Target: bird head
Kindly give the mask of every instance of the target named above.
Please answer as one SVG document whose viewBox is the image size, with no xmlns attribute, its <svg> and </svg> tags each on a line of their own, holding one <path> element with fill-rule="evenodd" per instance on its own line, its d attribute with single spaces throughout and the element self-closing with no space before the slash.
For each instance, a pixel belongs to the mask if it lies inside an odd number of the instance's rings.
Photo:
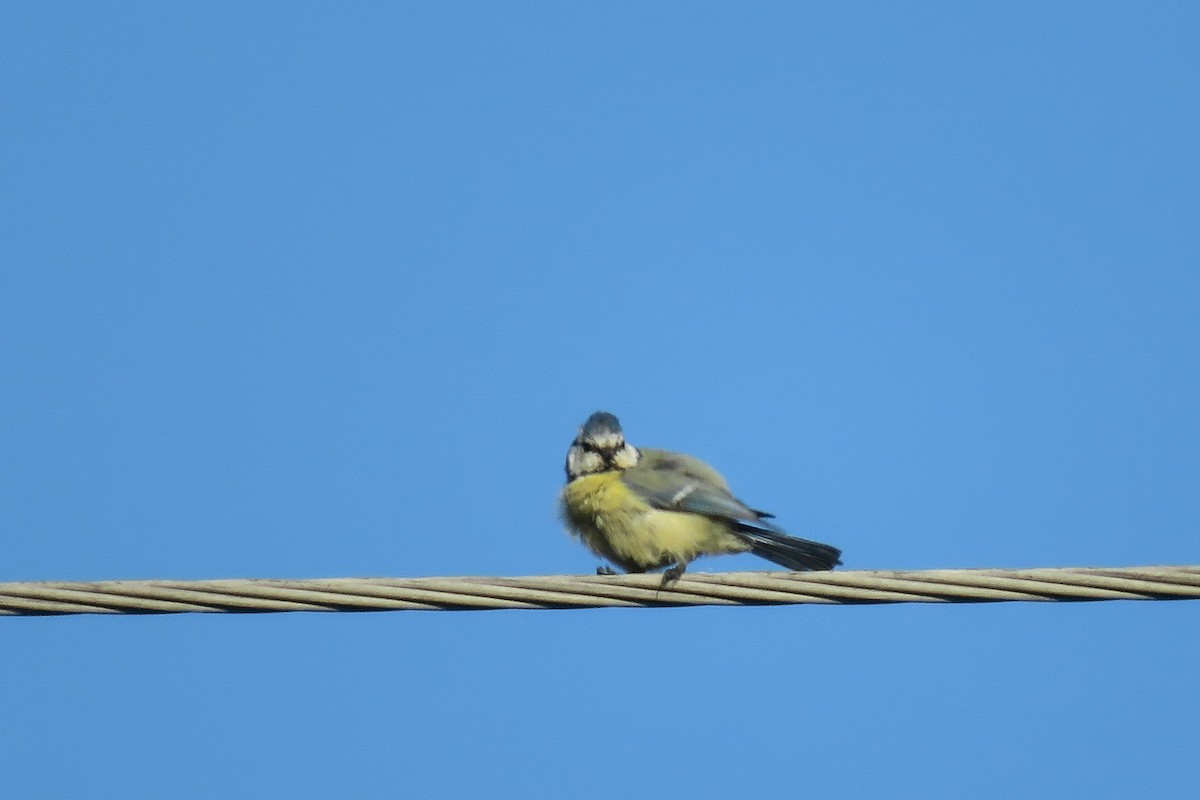
<svg viewBox="0 0 1200 800">
<path fill-rule="evenodd" d="M 636 466 L 640 458 L 640 452 L 626 441 L 617 416 L 607 412 L 599 411 L 592 414 L 584 423 L 569 450 L 566 461 L 566 473 L 569 480 L 587 475 L 616 470 L 623 470 Z"/>
</svg>

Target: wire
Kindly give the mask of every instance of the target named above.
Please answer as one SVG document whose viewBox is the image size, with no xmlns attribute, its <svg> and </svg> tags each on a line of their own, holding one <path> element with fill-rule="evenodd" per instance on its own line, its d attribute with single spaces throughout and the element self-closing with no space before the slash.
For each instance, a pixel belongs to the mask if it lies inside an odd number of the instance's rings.
<svg viewBox="0 0 1200 800">
<path fill-rule="evenodd" d="M 505 577 L 356 578 L 327 579 L 139 580 L 91 582 L 0 582 L 0 615 L 133 614 L 224 612 L 540 609 L 722 605 L 842 604 L 1200 599 L 1200 565 L 1114 568 L 1067 568 L 887 571 L 689 573 L 665 587 L 660 574 Z"/>
</svg>

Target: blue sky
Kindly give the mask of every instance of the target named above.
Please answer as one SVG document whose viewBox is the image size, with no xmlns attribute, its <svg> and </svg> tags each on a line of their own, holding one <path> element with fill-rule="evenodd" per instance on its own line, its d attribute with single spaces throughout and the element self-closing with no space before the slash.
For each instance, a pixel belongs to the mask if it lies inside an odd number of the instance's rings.
<svg viewBox="0 0 1200 800">
<path fill-rule="evenodd" d="M 562 574 L 593 571 L 598 562 L 562 532 L 554 514 L 565 452 L 578 424 L 596 408 L 619 413 L 634 443 L 684 450 L 717 464 L 745 500 L 774 512 L 789 531 L 841 546 L 847 569 L 1197 564 L 1200 510 L 1200 11 L 1191 3 L 916 3 L 126 4 L 6 4 L 0 11 L 0 532 L 0 580 Z M 1033 605 L 0 619 L 0 795 L 7 797 L 665 797 L 800 793 L 827 798 L 1181 797 L 1195 790 L 1200 728 L 1196 603 Z M 742 555 L 697 562 L 699 571 L 771 568 Z"/>
</svg>

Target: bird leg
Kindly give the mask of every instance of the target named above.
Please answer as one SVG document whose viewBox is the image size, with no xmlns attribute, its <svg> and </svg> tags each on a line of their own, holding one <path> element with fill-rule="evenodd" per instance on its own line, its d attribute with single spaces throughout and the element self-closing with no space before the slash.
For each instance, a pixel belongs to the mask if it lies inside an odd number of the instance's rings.
<svg viewBox="0 0 1200 800">
<path fill-rule="evenodd" d="M 665 588 L 671 584 L 679 580 L 684 573 L 687 567 L 687 562 L 682 562 L 674 565 L 664 571 L 661 587 Z"/>
</svg>

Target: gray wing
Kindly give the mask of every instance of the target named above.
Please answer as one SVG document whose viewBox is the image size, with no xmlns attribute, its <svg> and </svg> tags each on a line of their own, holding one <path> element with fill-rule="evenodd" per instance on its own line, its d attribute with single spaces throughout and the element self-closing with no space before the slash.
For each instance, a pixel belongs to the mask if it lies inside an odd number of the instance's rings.
<svg viewBox="0 0 1200 800">
<path fill-rule="evenodd" d="M 752 509 L 732 495 L 723 478 L 705 463 L 691 457 L 666 451 L 642 450 L 643 458 L 637 466 L 622 473 L 622 481 L 633 491 L 655 508 L 698 514 L 710 517 L 725 519 L 738 524 L 775 530 L 780 530 L 765 520 L 770 514 Z"/>
</svg>

